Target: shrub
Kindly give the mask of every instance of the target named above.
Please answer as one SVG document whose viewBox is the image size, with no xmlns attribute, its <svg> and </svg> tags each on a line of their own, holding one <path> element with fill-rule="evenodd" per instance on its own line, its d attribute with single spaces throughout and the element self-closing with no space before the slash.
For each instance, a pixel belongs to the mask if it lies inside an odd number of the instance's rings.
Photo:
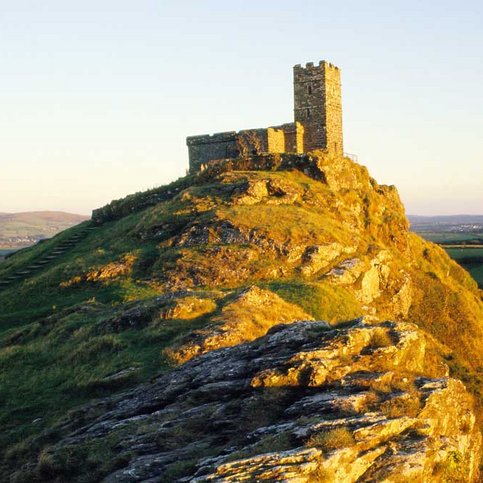
<svg viewBox="0 0 483 483">
<path fill-rule="evenodd" d="M 40 452 L 37 463 L 36 470 L 37 475 L 41 480 L 45 480 L 54 479 L 58 474 L 59 469 L 52 454 L 51 454 L 45 449 Z"/>
<path fill-rule="evenodd" d="M 325 431 L 319 432 L 312 435 L 306 443 L 308 447 L 320 447 L 327 451 L 338 449 L 350 446 L 354 444 L 354 438 L 351 432 L 346 427 L 341 427 Z"/>
<path fill-rule="evenodd" d="M 392 339 L 388 332 L 384 331 L 377 330 L 371 334 L 371 339 L 369 343 L 369 348 L 374 349 L 388 347 L 394 344 Z"/>
<path fill-rule="evenodd" d="M 421 408 L 421 403 L 419 397 L 416 395 L 406 393 L 402 395 L 393 397 L 383 402 L 380 406 L 381 411 L 389 417 L 391 418 L 395 418 L 403 416 L 414 417 L 418 414 Z"/>
</svg>

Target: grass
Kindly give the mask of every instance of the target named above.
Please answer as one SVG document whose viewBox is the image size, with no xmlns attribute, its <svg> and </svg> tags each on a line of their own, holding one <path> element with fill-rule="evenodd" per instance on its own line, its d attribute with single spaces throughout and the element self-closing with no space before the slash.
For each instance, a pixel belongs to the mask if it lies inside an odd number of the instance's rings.
<svg viewBox="0 0 483 483">
<path fill-rule="evenodd" d="M 369 341 L 369 346 L 371 349 L 375 349 L 387 347 L 392 346 L 394 342 L 388 332 L 382 329 L 376 331 L 372 333 L 370 343 Z"/>
<path fill-rule="evenodd" d="M 449 255 L 461 265 L 468 270 L 471 275 L 477 282 L 480 288 L 483 288 L 483 248 L 473 248 L 470 247 L 466 248 L 447 248 L 446 250 Z"/>
<path fill-rule="evenodd" d="M 5 331 L 0 340 L 0 384 L 2 391 L 0 402 L 0 424 L 4 430 L 0 439 L 0 446 L 4 447 L 52 425 L 55 421 L 69 410 L 94 398 L 109 394 L 146 379 L 168 368 L 167 362 L 162 358 L 161 350 L 190 327 L 184 320 L 165 320 L 148 326 L 141 330 L 132 329 L 117 333 L 95 335 L 102 326 L 114 315 L 112 306 L 96 303 L 89 310 L 89 305 L 81 305 L 78 311 L 60 313 L 40 323 L 36 322 L 27 325 L 18 330 Z M 103 382 L 106 377 L 127 368 L 136 369 L 130 378 L 117 381 Z M 122 312 L 122 306 L 117 309 Z"/>
<path fill-rule="evenodd" d="M 332 284 L 322 278 L 300 279 L 288 254 L 309 245 L 335 242 L 356 247 L 363 263 L 386 245 L 391 249 L 392 236 L 399 236 L 389 217 L 404 218 L 397 210 L 379 210 L 380 199 L 374 194 L 363 200 L 358 190 L 348 189 L 336 192 L 300 173 L 242 173 L 202 186 L 190 184 L 194 180 L 186 180 L 173 186 L 188 187 L 178 196 L 170 196 L 160 204 L 155 197 L 166 192 L 165 188 L 134 195 L 108 205 L 99 213 L 108 221 L 91 232 L 78 244 L 30 279 L 0 291 L 0 427 L 0 448 L 28 448 L 31 437 L 53 426 L 70 411 L 94 398 L 110 395 L 144 381 L 170 367 L 161 352 L 179 341 L 190 331 L 205 328 L 212 319 L 221 313 L 223 296 L 254 284 L 273 291 L 286 301 L 297 305 L 314 318 L 334 323 L 359 317 L 364 312 L 356 297 L 361 284 L 348 287 Z M 465 271 L 447 258 L 443 250 L 433 247 L 414 236 L 410 239 L 411 263 L 404 259 L 404 251 L 394 251 L 393 275 L 407 269 L 413 284 L 413 302 L 409 317 L 442 341 L 452 345 L 456 353 L 452 369 L 471 379 L 474 373 L 460 361 L 475 358 L 479 319 L 474 283 Z M 257 206 L 229 205 L 230 196 L 250 178 L 262 178 L 279 177 L 296 186 L 305 198 L 291 205 L 261 204 Z M 273 421 L 282 406 L 278 401 L 291 396 L 281 392 L 267 392 L 238 408 L 241 424 L 254 429 Z M 161 308 L 156 300 L 166 289 L 169 281 L 171 290 L 190 288 L 203 293 L 222 292 L 207 303 L 194 307 L 194 313 L 173 310 L 170 316 L 160 316 Z M 17 253 L 0 264 L 0 279 L 32 263 L 85 226 L 70 229 L 43 243 Z M 242 243 L 219 242 L 215 223 L 226 219 L 256 240 Z M 115 277 L 86 282 L 85 274 L 98 272 L 122 261 L 127 254 L 133 258 L 132 268 Z M 329 448 L 351 443 L 350 434 L 319 434 L 312 443 Z M 208 242 L 186 239 L 186 245 L 180 246 L 178 237 L 194 224 L 208 228 Z M 93 446 L 57 466 L 73 461 L 80 466 L 83 458 L 94 462 L 103 449 Z M 41 456 L 38 472 L 48 475 L 57 465 L 47 449 Z M 146 313 L 133 326 L 117 320 L 134 308 L 141 308 Z M 174 475 L 183 475 L 191 464 L 188 460 L 170 469 Z M 387 345 L 389 340 L 373 341 L 375 348 Z M 116 379 L 110 376 L 124 370 L 128 376 Z M 59 286 L 80 276 L 81 283 Z M 474 392 L 479 391 L 483 384 L 474 378 Z M 382 298 L 377 310 L 382 310 L 388 301 Z M 360 216 L 352 207 L 362 207 L 364 214 Z M 265 441 L 262 446 L 269 447 L 275 441 Z M 366 249 L 370 244 L 375 249 L 370 254 Z M 19 457 L 18 463 L 33 460 Z"/>
<path fill-rule="evenodd" d="M 477 239 L 483 237 L 483 233 L 475 233 L 467 232 L 463 233 L 445 232 L 419 232 L 420 236 L 426 239 L 435 243 L 441 243 L 462 242 Z"/>
<path fill-rule="evenodd" d="M 446 249 L 447 253 L 454 259 L 458 261 L 473 260 L 473 259 L 483 265 L 483 248 L 477 248 L 467 247 L 465 248 L 450 248 Z"/>
<path fill-rule="evenodd" d="M 469 244 L 466 248 L 447 248 L 443 247 L 452 259 L 453 259 L 466 269 L 477 282 L 480 288 L 483 288 L 483 248 L 473 248 Z M 467 242 L 474 240 L 483 239 L 483 233 L 475 233 L 467 232 L 463 233 L 443 232 L 421 232 L 420 235 L 425 239 L 437 243 L 445 244 Z"/>
<path fill-rule="evenodd" d="M 307 440 L 306 445 L 310 447 L 319 447 L 326 451 L 335 450 L 351 446 L 355 443 L 354 437 L 349 429 L 344 427 L 339 427 L 327 431 L 323 431 L 315 433 Z"/>
<path fill-rule="evenodd" d="M 359 317 L 362 312 L 360 304 L 355 297 L 353 293 L 343 287 L 331 285 L 327 283 L 319 282 L 309 282 L 297 279 L 268 282 L 263 285 L 274 292 L 287 301 L 298 305 L 317 320 L 323 320 L 333 323 L 343 320 L 350 320 Z"/>
</svg>

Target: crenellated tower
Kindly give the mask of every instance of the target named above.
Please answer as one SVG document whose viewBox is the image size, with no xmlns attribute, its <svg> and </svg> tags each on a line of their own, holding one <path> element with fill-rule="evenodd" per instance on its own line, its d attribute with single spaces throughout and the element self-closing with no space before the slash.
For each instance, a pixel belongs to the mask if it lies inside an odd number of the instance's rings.
<svg viewBox="0 0 483 483">
<path fill-rule="evenodd" d="M 245 157 L 265 153 L 305 153 L 318 149 L 325 150 L 337 156 L 343 156 L 342 111 L 340 69 L 329 62 L 320 61 L 318 65 L 307 63 L 304 68 L 300 65 L 294 66 L 294 112 L 295 122 L 264 128 L 225 132 L 211 135 L 191 136 L 186 139 L 189 151 L 190 173 L 199 172 L 210 161 L 230 158 Z"/>
<path fill-rule="evenodd" d="M 340 69 L 324 60 L 317 65 L 308 62 L 305 67 L 298 65 L 294 66 L 294 113 L 295 121 L 301 123 L 304 128 L 304 153 L 316 149 L 326 149 L 338 154 L 343 154 L 342 113 Z"/>
</svg>

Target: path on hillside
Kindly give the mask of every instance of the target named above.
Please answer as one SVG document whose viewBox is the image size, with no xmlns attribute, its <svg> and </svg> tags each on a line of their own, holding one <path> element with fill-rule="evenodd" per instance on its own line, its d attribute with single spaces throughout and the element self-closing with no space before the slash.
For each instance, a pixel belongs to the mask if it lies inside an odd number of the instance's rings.
<svg viewBox="0 0 483 483">
<path fill-rule="evenodd" d="M 56 245 L 47 252 L 43 254 L 36 260 L 25 267 L 17 270 L 5 277 L 0 279 L 0 291 L 7 288 L 16 283 L 21 282 L 29 278 L 43 269 L 49 266 L 66 252 L 74 247 L 92 231 L 97 228 L 93 226 L 87 226 L 79 231 L 77 231 L 68 238 Z"/>
</svg>

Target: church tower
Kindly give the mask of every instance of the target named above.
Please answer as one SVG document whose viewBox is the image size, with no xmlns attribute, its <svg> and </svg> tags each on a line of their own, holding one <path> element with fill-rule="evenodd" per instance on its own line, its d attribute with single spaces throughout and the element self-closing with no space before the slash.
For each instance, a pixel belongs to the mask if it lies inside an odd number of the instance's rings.
<svg viewBox="0 0 483 483">
<path fill-rule="evenodd" d="M 301 123 L 304 128 L 304 153 L 316 149 L 323 149 L 343 155 L 342 113 L 340 72 L 339 68 L 325 61 L 321 61 L 317 67 L 312 63 L 307 63 L 305 67 L 298 65 L 294 66 L 294 113 L 295 121 Z"/>
</svg>

